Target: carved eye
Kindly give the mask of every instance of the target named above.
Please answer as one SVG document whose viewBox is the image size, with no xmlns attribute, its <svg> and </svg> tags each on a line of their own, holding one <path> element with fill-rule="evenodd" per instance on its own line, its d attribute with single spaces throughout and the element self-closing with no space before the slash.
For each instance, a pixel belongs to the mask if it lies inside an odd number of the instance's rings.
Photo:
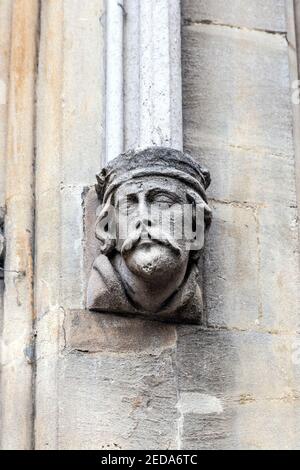
<svg viewBox="0 0 300 470">
<path fill-rule="evenodd" d="M 138 202 L 137 196 L 131 195 L 127 197 L 125 197 L 123 198 L 118 201 L 118 205 L 117 206 L 119 211 L 124 214 L 128 214 L 132 212 L 135 208 Z"/>
<path fill-rule="evenodd" d="M 152 196 L 152 200 L 151 203 L 157 205 L 159 205 L 161 209 L 165 209 L 172 206 L 173 205 L 177 202 L 178 202 L 176 197 L 172 197 L 171 195 L 164 193 L 159 193 Z"/>
</svg>

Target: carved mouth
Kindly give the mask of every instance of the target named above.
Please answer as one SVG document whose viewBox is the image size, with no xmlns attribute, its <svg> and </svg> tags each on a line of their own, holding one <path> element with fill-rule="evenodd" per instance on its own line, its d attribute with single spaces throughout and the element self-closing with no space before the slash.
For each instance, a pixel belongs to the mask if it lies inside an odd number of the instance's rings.
<svg viewBox="0 0 300 470">
<path fill-rule="evenodd" d="M 173 243 L 167 239 L 163 239 L 155 237 L 155 233 L 152 234 L 148 232 L 142 232 L 135 237 L 134 234 L 131 239 L 126 240 L 123 244 L 121 250 L 122 256 L 132 251 L 137 248 L 144 246 L 145 247 L 149 247 L 155 245 L 159 245 L 164 246 L 170 249 L 174 252 L 180 257 L 181 252 L 180 247 Z"/>
<path fill-rule="evenodd" d="M 140 238 L 137 242 L 133 247 L 133 249 L 136 248 L 141 247 L 150 248 L 151 246 L 158 245 L 163 246 L 173 251 L 178 255 L 180 255 L 180 249 L 171 244 L 168 240 L 155 238 L 151 238 L 149 235 L 149 238 Z"/>
<path fill-rule="evenodd" d="M 149 238 L 140 238 L 138 242 L 137 242 L 135 246 L 140 246 L 151 245 L 159 243 L 159 242 L 153 239 Z"/>
</svg>

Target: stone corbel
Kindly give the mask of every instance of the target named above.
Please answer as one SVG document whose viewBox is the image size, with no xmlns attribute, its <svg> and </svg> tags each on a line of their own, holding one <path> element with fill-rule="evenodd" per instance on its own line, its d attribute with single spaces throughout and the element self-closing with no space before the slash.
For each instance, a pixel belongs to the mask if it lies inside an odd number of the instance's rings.
<svg viewBox="0 0 300 470">
<path fill-rule="evenodd" d="M 97 177 L 98 182 L 95 188 L 100 205 L 95 226 L 99 247 L 98 254 L 94 260 L 88 284 L 87 301 L 89 310 L 105 313 L 127 314 L 171 322 L 200 323 L 203 310 L 202 294 L 198 261 L 204 248 L 205 236 L 211 222 L 211 211 L 207 203 L 206 190 L 210 183 L 210 173 L 188 154 L 166 147 L 152 147 L 142 150 L 131 150 L 112 160 L 100 173 Z"/>
</svg>

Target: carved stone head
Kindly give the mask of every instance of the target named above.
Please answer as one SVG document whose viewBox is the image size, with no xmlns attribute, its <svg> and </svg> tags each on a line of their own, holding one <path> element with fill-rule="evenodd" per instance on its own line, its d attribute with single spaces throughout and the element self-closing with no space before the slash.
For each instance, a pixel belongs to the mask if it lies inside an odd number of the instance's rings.
<svg viewBox="0 0 300 470">
<path fill-rule="evenodd" d="M 173 149 L 156 147 L 139 151 L 130 151 L 114 159 L 97 177 L 96 189 L 100 203 L 100 208 L 96 224 L 96 236 L 100 243 L 101 255 L 94 261 L 88 287 L 88 308 L 95 311 L 146 316 L 151 319 L 159 319 L 167 321 L 199 323 L 203 306 L 199 277 L 198 261 L 204 245 L 205 234 L 211 223 L 211 211 L 208 206 L 205 192 L 210 183 L 210 175 L 189 155 Z"/>
</svg>

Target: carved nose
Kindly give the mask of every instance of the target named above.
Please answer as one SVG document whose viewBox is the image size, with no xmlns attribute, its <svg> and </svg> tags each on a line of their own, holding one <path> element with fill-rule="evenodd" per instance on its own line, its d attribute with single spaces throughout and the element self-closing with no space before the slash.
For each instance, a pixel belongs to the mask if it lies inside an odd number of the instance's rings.
<svg viewBox="0 0 300 470">
<path fill-rule="evenodd" d="M 146 227 L 150 227 L 152 224 L 150 220 L 148 219 L 141 219 L 143 220 L 139 220 L 136 224 L 136 229 L 139 229 L 142 225 Z"/>
</svg>

